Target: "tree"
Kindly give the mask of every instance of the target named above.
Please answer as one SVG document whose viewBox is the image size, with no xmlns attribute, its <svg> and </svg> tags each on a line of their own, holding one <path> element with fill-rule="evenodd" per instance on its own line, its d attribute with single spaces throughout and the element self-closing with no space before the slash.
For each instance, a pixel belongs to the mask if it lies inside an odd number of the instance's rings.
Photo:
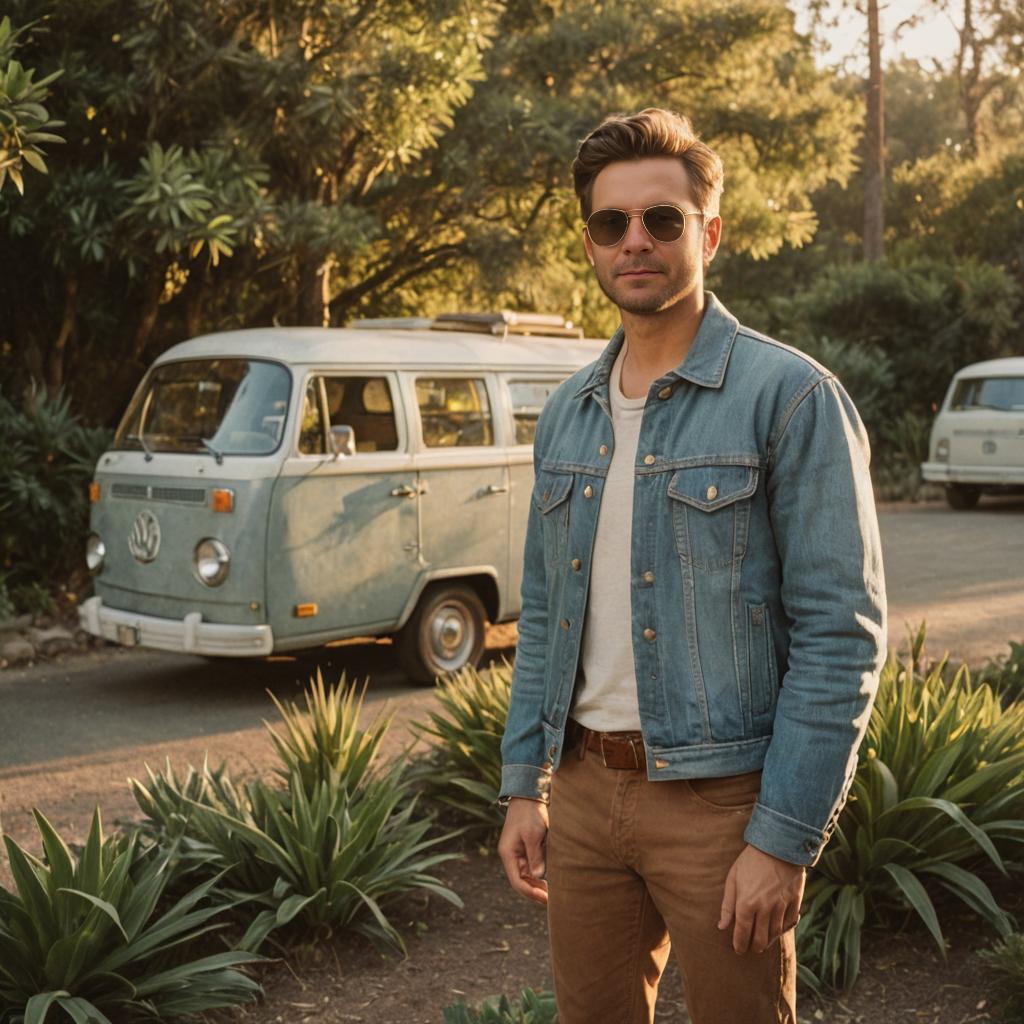
<svg viewBox="0 0 1024 1024">
<path fill-rule="evenodd" d="M 863 242 L 865 259 L 872 260 L 882 259 L 884 253 L 885 146 L 884 131 L 884 94 L 878 0 L 867 0 L 867 36 L 869 67 L 866 89 L 866 119 L 864 185 L 864 219 Z"/>
<path fill-rule="evenodd" d="M 9 179 L 19 193 L 24 194 L 24 174 L 26 165 L 43 174 L 47 173 L 44 144 L 62 143 L 63 139 L 54 133 L 63 123 L 51 119 L 43 103 L 49 96 L 48 86 L 61 75 L 59 69 L 38 82 L 33 81 L 35 70 L 24 68 L 13 56 L 18 44 L 18 38 L 24 30 L 15 31 L 7 15 L 0 19 L 0 191 Z"/>
<path fill-rule="evenodd" d="M 51 35 L 26 42 L 38 64 L 68 68 L 61 86 L 74 140 L 67 166 L 32 207 L 14 201 L 0 207 L 0 300 L 28 375 L 56 390 L 74 376 L 76 394 L 105 416 L 123 402 L 149 357 L 158 320 L 178 335 L 232 322 L 322 322 L 332 271 L 385 231 L 383 212 L 367 198 L 379 177 L 416 162 L 450 124 L 452 111 L 469 97 L 490 27 L 486 3 L 468 20 L 461 0 L 439 0 L 425 8 L 414 0 L 330 0 L 313 6 L 301 0 L 133 0 L 121 5 L 85 0 L 76 4 L 49 3 Z M 14 0 L 14 16 L 38 10 L 36 0 Z M 24 283 L 31 274 L 40 300 L 28 305 Z M 94 368 L 106 362 L 113 370 L 97 378 Z"/>
<path fill-rule="evenodd" d="M 68 157 L 33 204 L 0 196 L 0 326 L 15 350 L 0 366 L 0 381 L 19 386 L 29 379 L 70 388 L 79 407 L 107 421 L 122 406 L 147 362 L 171 342 L 202 331 L 269 323 L 342 324 L 355 315 L 422 312 L 487 302 L 567 311 L 593 331 L 609 330 L 611 314 L 582 259 L 578 213 L 567 174 L 577 140 L 607 113 L 657 103 L 683 109 L 724 156 L 728 170 L 725 204 L 730 254 L 768 255 L 810 241 L 817 226 L 809 195 L 828 181 L 845 181 L 853 169 L 854 106 L 815 65 L 787 10 L 773 0 L 666 0 L 655 10 L 636 0 L 596 6 L 579 0 L 319 0 L 176 0 L 83 0 L 75 5 L 48 0 L 51 35 L 33 39 L 32 60 L 44 72 L 66 67 L 59 99 L 69 121 Z M 39 0 L 11 0 L 15 19 L 37 12 Z"/>
</svg>

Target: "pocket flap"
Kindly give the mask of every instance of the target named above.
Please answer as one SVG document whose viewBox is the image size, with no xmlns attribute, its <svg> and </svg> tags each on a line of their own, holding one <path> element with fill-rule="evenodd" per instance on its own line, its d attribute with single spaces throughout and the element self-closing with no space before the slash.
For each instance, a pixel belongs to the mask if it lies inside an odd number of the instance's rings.
<svg viewBox="0 0 1024 1024">
<path fill-rule="evenodd" d="M 544 471 L 538 477 L 534 490 L 533 497 L 535 505 L 540 512 L 546 514 L 566 500 L 570 493 L 573 482 L 573 475 L 569 474 Z"/>
<path fill-rule="evenodd" d="M 704 511 L 713 511 L 753 494 L 757 485 L 758 467 L 712 464 L 681 468 L 671 478 L 668 489 L 669 496 Z"/>
</svg>

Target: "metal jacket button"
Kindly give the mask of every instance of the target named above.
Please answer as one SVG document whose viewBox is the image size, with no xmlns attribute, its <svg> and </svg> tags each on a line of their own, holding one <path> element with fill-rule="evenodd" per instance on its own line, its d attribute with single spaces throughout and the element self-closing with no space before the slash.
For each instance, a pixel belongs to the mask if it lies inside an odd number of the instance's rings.
<svg viewBox="0 0 1024 1024">
<path fill-rule="evenodd" d="M 580 559 L 575 558 L 571 560 L 571 565 L 574 571 L 579 571 L 582 563 Z"/>
<path fill-rule="evenodd" d="M 587 498 L 591 498 L 593 495 L 593 490 L 592 486 L 588 484 L 584 489 L 584 496 Z"/>
<path fill-rule="evenodd" d="M 655 576 L 653 571 L 648 570 L 644 572 L 643 576 L 643 580 L 647 583 L 653 583 Z"/>
<path fill-rule="evenodd" d="M 646 465 L 650 465 L 654 464 L 656 460 L 656 456 L 652 454 L 649 454 L 644 457 L 644 460 L 643 460 Z"/>
<path fill-rule="evenodd" d="M 560 623 L 562 629 L 567 630 L 570 628 L 570 621 L 563 618 Z"/>
<path fill-rule="evenodd" d="M 650 641 L 654 640 L 656 637 L 656 632 L 652 629 L 648 627 L 644 630 L 643 634 L 645 638 Z"/>
<path fill-rule="evenodd" d="M 707 500 L 712 501 L 716 498 L 718 494 L 718 488 L 714 485 L 710 485 L 707 490 Z"/>
<path fill-rule="evenodd" d="M 658 398 L 664 400 L 668 399 L 672 394 L 672 390 L 671 386 L 666 386 L 658 391 Z"/>
<path fill-rule="evenodd" d="M 602 444 L 599 448 L 599 454 L 603 456 L 608 454 L 608 445 Z"/>
</svg>

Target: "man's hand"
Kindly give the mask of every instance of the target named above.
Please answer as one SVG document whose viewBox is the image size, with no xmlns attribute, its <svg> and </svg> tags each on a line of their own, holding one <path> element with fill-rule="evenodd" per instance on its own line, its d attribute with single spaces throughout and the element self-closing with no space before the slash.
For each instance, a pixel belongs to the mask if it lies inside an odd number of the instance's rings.
<svg viewBox="0 0 1024 1024">
<path fill-rule="evenodd" d="M 798 920 L 805 882 L 805 868 L 774 857 L 749 844 L 734 862 L 727 877 L 718 928 L 724 931 L 734 920 L 733 947 L 737 954 L 745 954 L 749 948 L 761 954 L 786 931 L 795 926 Z"/>
<path fill-rule="evenodd" d="M 545 845 L 548 828 L 548 809 L 546 803 L 524 798 L 512 798 L 509 804 L 504 825 L 498 845 L 498 851 L 505 871 L 512 888 L 519 894 L 542 904 L 547 904 L 547 884 L 543 879 L 545 871 Z"/>
</svg>

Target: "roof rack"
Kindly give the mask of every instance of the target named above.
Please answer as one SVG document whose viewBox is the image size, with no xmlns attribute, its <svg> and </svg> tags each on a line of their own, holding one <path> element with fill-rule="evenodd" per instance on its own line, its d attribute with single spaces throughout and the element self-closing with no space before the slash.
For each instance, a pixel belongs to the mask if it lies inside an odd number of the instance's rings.
<svg viewBox="0 0 1024 1024">
<path fill-rule="evenodd" d="M 433 318 L 413 317 L 362 319 L 352 321 L 350 327 L 368 329 L 426 329 L 486 334 L 506 338 L 510 335 L 574 338 L 584 338 L 583 329 L 559 315 L 503 311 L 494 313 L 445 313 Z"/>
</svg>

